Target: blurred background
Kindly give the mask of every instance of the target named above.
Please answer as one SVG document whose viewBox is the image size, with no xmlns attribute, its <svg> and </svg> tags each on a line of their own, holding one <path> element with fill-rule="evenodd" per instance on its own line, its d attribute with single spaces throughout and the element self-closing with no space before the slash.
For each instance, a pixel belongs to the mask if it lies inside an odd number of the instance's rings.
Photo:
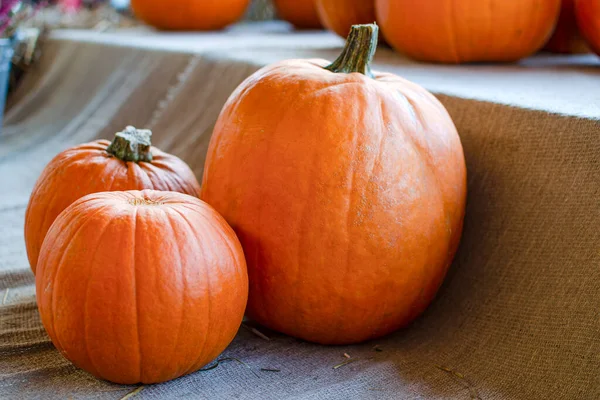
<svg viewBox="0 0 600 400">
<path fill-rule="evenodd" d="M 536 7 L 537 1 L 508 2 L 500 7 L 494 6 L 494 14 L 488 13 L 492 0 L 473 2 L 471 7 L 457 8 L 450 13 L 435 6 L 434 2 L 422 2 L 379 0 L 226 0 L 215 2 L 196 0 L 0 0 L 1 59 L 0 78 L 0 114 L 4 108 L 7 93 L 14 91 L 22 77 L 38 60 L 43 50 L 43 38 L 55 29 L 81 29 L 103 32 L 120 30 L 217 31 L 229 30 L 232 25 L 246 27 L 253 23 L 256 29 L 284 31 L 305 30 L 327 30 L 344 38 L 352 24 L 378 22 L 382 33 L 380 42 L 406 57 L 423 62 L 456 64 L 467 63 L 498 63 L 515 62 L 541 51 L 563 55 L 600 52 L 600 29 L 597 25 L 600 0 L 554 0 L 543 2 L 543 7 Z M 449 23 L 454 27 L 452 36 L 442 28 Z M 279 21 L 257 25 L 256 21 Z"/>
</svg>

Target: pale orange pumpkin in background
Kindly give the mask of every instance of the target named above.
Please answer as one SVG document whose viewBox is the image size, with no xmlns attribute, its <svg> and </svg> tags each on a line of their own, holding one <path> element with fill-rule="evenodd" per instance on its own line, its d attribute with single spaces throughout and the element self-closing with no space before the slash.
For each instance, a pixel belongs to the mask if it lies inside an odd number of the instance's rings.
<svg viewBox="0 0 600 400">
<path fill-rule="evenodd" d="M 323 27 L 318 17 L 315 0 L 273 0 L 273 1 L 278 17 L 290 23 L 299 29 L 319 29 Z"/>
<path fill-rule="evenodd" d="M 108 191 L 152 189 L 176 191 L 199 197 L 200 187 L 194 174 L 185 162 L 175 156 L 163 152 L 152 146 L 150 140 L 151 132 L 128 127 L 123 132 L 119 132 L 112 143 L 106 140 L 99 140 L 67 149 L 53 158 L 40 175 L 31 194 L 25 217 L 25 238 L 27 253 L 32 270 L 35 274 L 39 253 L 46 233 L 58 215 L 67 207 L 79 198 L 91 193 Z"/>
<path fill-rule="evenodd" d="M 576 14 L 579 28 L 582 35 L 590 47 L 596 54 L 600 55 L 600 0 L 576 0 Z"/>
<path fill-rule="evenodd" d="M 367 24 L 375 22 L 375 0 L 316 0 L 317 9 L 319 17 L 323 25 L 328 29 L 345 38 L 348 34 L 352 26 L 358 24 Z"/>
<path fill-rule="evenodd" d="M 131 7 L 134 15 L 142 21 L 156 28 L 164 30 L 219 30 L 241 19 L 249 5 L 250 0 L 131 0 Z"/>
<path fill-rule="evenodd" d="M 555 30 L 552 36 L 544 48 L 545 50 L 556 53 L 568 54 L 585 53 L 589 52 L 589 48 L 580 34 L 575 13 L 575 0 L 562 0 L 561 13 Z"/>
<path fill-rule="evenodd" d="M 451 63 L 478 62 L 512 62 L 533 54 L 545 44 L 551 35 L 559 16 L 561 4 L 561 0 L 460 0 L 438 1 L 390 0 L 376 0 L 377 21 L 380 25 L 385 39 L 394 48 L 412 58 L 424 61 Z"/>
<path fill-rule="evenodd" d="M 248 283 L 243 251 L 233 231 L 215 210 L 197 198 L 180 193 L 147 190 L 141 191 L 96 193 L 81 198 L 61 213 L 52 226 L 41 249 L 36 280 L 37 301 L 42 322 L 54 344 L 63 355 L 77 366 L 100 378 L 123 384 L 164 382 L 197 370 L 218 356 L 234 338 L 241 324 L 247 299 Z"/>
<path fill-rule="evenodd" d="M 296 60 L 284 61 L 261 69 L 240 85 L 227 102 L 217 122 L 209 147 L 204 173 L 201 197 L 223 215 L 237 233 L 246 254 L 250 286 L 247 315 L 267 327 L 305 340 L 326 344 L 356 343 L 387 334 L 409 323 L 429 305 L 441 284 L 458 246 L 461 234 L 466 200 L 466 169 L 462 146 L 453 122 L 444 108 L 434 96 L 418 85 L 391 74 L 370 71 L 369 64 L 376 47 L 377 29 L 375 25 L 354 26 L 342 56 L 330 66 L 326 60 Z"/>
</svg>

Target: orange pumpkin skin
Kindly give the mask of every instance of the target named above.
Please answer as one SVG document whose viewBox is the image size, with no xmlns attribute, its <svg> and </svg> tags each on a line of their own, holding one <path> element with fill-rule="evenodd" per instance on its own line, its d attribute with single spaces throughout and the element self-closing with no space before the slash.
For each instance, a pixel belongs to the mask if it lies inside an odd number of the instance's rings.
<svg viewBox="0 0 600 400">
<path fill-rule="evenodd" d="M 274 0 L 274 5 L 278 15 L 282 19 L 291 23 L 295 27 L 299 29 L 320 29 L 322 26 L 316 9 L 315 0 Z"/>
<path fill-rule="evenodd" d="M 345 38 L 348 34 L 352 26 L 356 24 L 366 24 L 375 22 L 375 5 L 374 0 L 316 0 L 316 4 L 319 17 L 323 25 L 328 29 Z"/>
<path fill-rule="evenodd" d="M 150 150 L 153 156 L 152 162 L 141 162 L 123 161 L 106 152 L 110 142 L 106 140 L 99 140 L 74 147 L 59 153 L 45 168 L 34 186 L 25 215 L 25 238 L 27 253 L 32 270 L 35 275 L 38 256 L 46 233 L 58 215 L 74 201 L 90 193 L 109 191 L 152 189 L 176 191 L 199 197 L 200 189 L 199 184 L 194 174 L 185 162 L 175 156 L 165 153 L 154 147 Z"/>
<path fill-rule="evenodd" d="M 210 142 L 203 180 L 201 197 L 223 215 L 237 233 L 247 257 L 250 287 L 247 315 L 267 327 L 309 341 L 324 344 L 346 344 L 360 342 L 387 334 L 409 323 L 426 308 L 439 288 L 459 243 L 466 199 L 466 170 L 462 147 L 454 125 L 443 106 L 424 88 L 391 74 L 377 73 L 371 78 L 359 73 L 333 73 L 322 68 L 329 63 L 323 60 L 291 60 L 268 66 L 247 79 L 231 96 L 220 115 Z"/>
<path fill-rule="evenodd" d="M 249 0 L 135 0 L 131 0 L 131 7 L 135 16 L 149 25 L 162 30 L 219 30 L 241 19 L 249 4 Z"/>
<path fill-rule="evenodd" d="M 567 54 L 588 53 L 589 49 L 579 32 L 575 12 L 575 0 L 563 0 L 559 19 L 555 30 L 552 36 L 544 48 L 545 50 L 556 53 Z"/>
<path fill-rule="evenodd" d="M 582 35 L 585 39 L 590 47 L 596 54 L 600 55 L 600 0 L 576 0 L 576 14 L 579 27 Z"/>
<path fill-rule="evenodd" d="M 197 370 L 215 358 L 233 339 L 241 323 L 247 299 L 248 283 L 243 251 L 233 231 L 216 211 L 197 198 L 179 193 L 146 190 L 140 191 L 95 193 L 81 198 L 61 213 L 52 226 L 42 247 L 36 279 L 37 301 L 42 322 L 54 344 L 64 356 L 77 366 L 100 378 L 123 384 L 163 382 Z"/>
<path fill-rule="evenodd" d="M 453 0 L 441 2 L 436 1 L 392 0 L 376 0 L 377 20 L 388 43 L 397 50 L 417 60 L 447 63 L 482 62 L 510 62 L 519 60 L 536 52 L 547 42 L 557 21 L 560 10 L 561 0 L 521 0 L 517 1 L 495 0 Z"/>
</svg>

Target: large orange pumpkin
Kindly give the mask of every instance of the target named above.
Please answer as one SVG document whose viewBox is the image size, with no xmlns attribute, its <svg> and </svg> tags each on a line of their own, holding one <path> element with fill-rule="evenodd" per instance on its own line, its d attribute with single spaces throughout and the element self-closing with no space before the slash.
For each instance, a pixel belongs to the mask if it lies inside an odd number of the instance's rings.
<svg viewBox="0 0 600 400">
<path fill-rule="evenodd" d="M 41 250 L 36 279 L 37 300 L 42 322 L 54 344 L 65 357 L 81 368 L 100 378 L 123 384 L 163 382 L 197 370 L 220 354 L 234 337 L 241 323 L 247 299 L 248 283 L 243 251 L 233 231 L 216 211 L 197 198 L 179 193 L 146 190 L 140 191 L 95 193 L 81 198 L 61 213 L 51 228 Z"/>
<path fill-rule="evenodd" d="M 322 27 L 321 23 L 318 16 L 316 8 L 315 0 L 274 0 L 274 5 L 278 15 L 282 19 L 289 22 L 297 28 L 300 29 L 318 29 Z"/>
<path fill-rule="evenodd" d="M 163 152 L 151 146 L 150 140 L 151 132 L 146 130 L 138 130 L 132 127 L 128 127 L 122 132 L 117 133 L 114 141 L 100 140 L 71 148 L 60 153 L 48 164 L 37 181 L 32 192 L 26 212 L 25 221 L 25 238 L 27 253 L 32 270 L 35 274 L 39 252 L 47 231 L 57 216 L 68 206 L 76 200 L 85 195 L 96 192 L 141 189 L 171 190 L 192 195 L 199 196 L 200 188 L 195 176 L 185 162 L 174 156 Z"/>
<path fill-rule="evenodd" d="M 575 12 L 575 0 L 562 0 L 562 4 L 560 16 L 555 30 L 552 36 L 544 48 L 545 50 L 556 53 L 572 54 L 577 53 L 586 53 L 590 51 L 579 32 Z"/>
<path fill-rule="evenodd" d="M 596 54 L 600 55 L 600 0 L 576 0 L 576 14 L 579 27 L 582 35 L 585 39 L 590 47 Z"/>
<path fill-rule="evenodd" d="M 532 54 L 541 48 L 548 40 L 559 16 L 561 0 L 452 0 L 448 1 L 376 0 L 377 21 L 381 26 L 386 41 L 397 50 L 415 59 L 427 61 L 452 63 L 493 61 L 502 62 L 516 61 Z"/>
<path fill-rule="evenodd" d="M 316 0 L 316 4 L 319 17 L 325 27 L 343 37 L 347 36 L 352 26 L 356 24 L 366 24 L 375 22 L 375 5 L 374 0 Z"/>
<path fill-rule="evenodd" d="M 464 216 L 466 192 L 466 170 L 461 142 L 451 119 L 437 99 L 421 87 L 394 75 L 370 71 L 369 65 L 376 47 L 377 29 L 375 25 L 354 26 L 343 53 L 331 66 L 326 60 L 294 60 L 277 63 L 257 72 L 238 87 L 226 104 L 217 122 L 210 144 L 204 173 L 201 197 L 219 211 L 236 231 L 244 249 L 249 269 L 250 289 L 247 314 L 261 324 L 278 331 L 310 341 L 326 344 L 355 343 L 387 334 L 407 324 L 422 312 L 432 300 L 442 281 L 458 246 Z"/>
<path fill-rule="evenodd" d="M 131 7 L 136 17 L 146 23 L 159 29 L 168 30 L 216 30 L 221 29 L 241 19 L 251 0 L 131 0 Z"/>
</svg>

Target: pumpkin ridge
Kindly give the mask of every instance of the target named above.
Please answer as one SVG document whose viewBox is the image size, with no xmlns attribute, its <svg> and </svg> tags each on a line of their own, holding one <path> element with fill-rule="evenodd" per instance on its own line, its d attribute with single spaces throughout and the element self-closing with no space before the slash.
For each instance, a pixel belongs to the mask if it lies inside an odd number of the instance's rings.
<svg viewBox="0 0 600 400">
<path fill-rule="evenodd" d="M 184 213 L 180 213 L 180 214 L 190 229 L 199 240 L 196 241 L 199 252 L 204 255 L 206 251 L 203 244 L 204 240 L 202 233 L 197 230 Z M 202 350 L 198 356 L 198 357 L 191 367 L 195 372 L 197 364 L 205 362 L 204 361 L 206 349 L 206 344 L 208 340 L 208 334 L 203 334 L 204 339 L 201 348 Z M 206 332 L 211 332 L 212 319 L 210 319 L 212 302 L 210 296 L 208 296 L 206 303 L 205 321 L 207 321 Z M 204 277 L 206 284 L 206 292 L 211 293 L 212 287 L 208 272 L 205 268 Z M 199 214 L 204 218 L 205 218 L 204 214 Z"/>
<path fill-rule="evenodd" d="M 185 213 L 180 211 L 177 206 L 185 208 L 189 210 L 193 210 L 190 206 L 193 204 L 182 202 L 177 204 L 176 207 L 172 207 L 171 210 L 179 214 L 182 219 L 186 224 L 189 229 L 189 231 L 193 233 L 194 237 L 198 239 L 197 242 L 199 253 L 204 254 L 206 253 L 202 244 L 204 241 L 203 235 L 195 229 L 195 225 L 190 222 Z M 185 369 L 186 374 L 196 371 L 198 369 L 197 365 L 203 363 L 203 359 L 205 358 L 204 350 L 206 347 L 206 343 L 208 335 L 203 334 L 204 340 L 201 347 L 203 350 L 189 368 Z M 209 221 L 203 213 L 196 214 L 202 217 L 211 226 L 213 221 Z M 211 291 L 207 273 L 205 273 L 205 279 L 208 287 L 207 292 Z M 207 325 L 206 331 L 210 331 L 210 319 L 208 317 L 204 318 L 209 322 Z M 206 314 L 210 315 L 210 303 L 209 301 Z"/>
<path fill-rule="evenodd" d="M 182 221 L 184 222 L 188 232 L 191 232 L 196 239 L 198 236 L 191 223 L 184 213 L 180 212 L 178 209 L 179 206 L 183 206 L 188 203 L 177 203 L 172 206 L 166 209 L 174 213 L 179 216 Z M 196 371 L 196 366 L 202 359 L 204 354 L 200 353 L 196 360 L 193 361 L 189 367 L 182 368 L 184 374 L 188 374 Z M 180 325 L 177 337 L 179 337 L 181 330 L 181 323 Z M 176 350 L 176 346 L 175 345 L 171 360 L 174 355 Z M 186 287 L 188 282 L 184 279 Z M 169 221 L 172 229 L 173 229 L 171 221 Z M 203 344 L 202 348 L 204 348 L 206 341 Z M 203 337 L 207 338 L 207 335 L 203 335 Z M 182 276 L 184 276 L 183 273 L 182 271 Z"/>
<path fill-rule="evenodd" d="M 187 278 L 184 269 L 184 264 L 182 261 L 180 251 L 176 251 L 178 268 L 183 287 L 181 299 L 181 310 L 179 315 L 177 333 L 174 340 L 173 350 L 169 359 L 165 361 L 165 365 L 169 365 L 177 353 L 178 343 L 181 333 L 184 317 L 184 306 L 187 302 Z M 172 206 L 164 207 L 164 213 L 167 221 L 172 233 L 173 237 L 178 237 L 177 231 L 173 225 L 170 213 L 175 209 Z M 180 250 L 179 240 L 177 240 L 177 248 Z M 178 368 L 177 375 L 182 371 Z M 175 217 L 179 214 L 175 213 Z M 190 225 L 188 221 L 187 225 Z"/>
<path fill-rule="evenodd" d="M 355 213 L 357 209 L 355 198 L 355 186 L 357 171 L 356 162 L 351 162 L 347 170 L 350 177 L 350 184 L 348 188 L 348 206 L 345 212 L 346 216 L 346 249 L 345 253 L 346 257 L 345 264 L 346 268 L 343 277 L 343 287 L 347 287 L 347 283 L 353 268 L 350 258 L 352 243 L 352 226 L 354 221 Z M 339 310 L 336 314 L 338 322 L 332 330 L 332 337 L 335 342 L 342 333 L 339 327 L 343 326 L 344 312 L 346 305 L 342 295 L 342 301 L 339 302 Z M 352 146 L 351 144 L 352 154 L 352 159 L 356 161 L 358 144 L 361 138 L 361 133 L 352 128 L 353 133 Z M 351 126 L 358 126 L 362 125 L 362 121 L 364 114 L 364 110 L 359 108 L 358 113 L 354 111 L 353 120 Z M 361 89 L 360 91 L 361 97 L 369 97 Z M 361 197 L 363 197 L 367 186 L 366 184 Z M 357 99 L 356 93 L 353 98 Z"/>
<path fill-rule="evenodd" d="M 140 316 L 139 309 L 140 311 L 138 291 L 138 282 L 136 256 L 136 244 L 138 236 L 138 206 L 134 206 L 133 214 L 131 216 L 131 220 L 133 221 L 133 225 L 131 228 L 133 236 L 131 252 L 132 256 L 132 261 L 131 263 L 133 271 L 133 287 L 135 299 L 136 317 L 136 325 L 138 348 L 138 357 L 139 361 L 138 372 L 138 381 L 144 381 L 143 377 L 142 358 L 143 360 L 142 349 L 142 342 L 140 330 Z"/>
<path fill-rule="evenodd" d="M 54 272 L 52 280 L 52 289 L 50 293 L 51 297 L 50 301 L 51 313 L 52 317 L 51 324 L 55 339 L 62 351 L 65 347 L 61 343 L 60 336 L 55 327 L 56 305 L 58 300 L 54 294 L 57 289 L 57 285 L 59 274 L 63 269 L 65 258 L 67 256 L 69 248 L 73 245 L 73 240 L 72 238 L 65 247 L 65 251 L 63 252 Z M 90 223 L 92 222 L 94 217 L 102 212 L 102 211 L 109 206 L 103 206 L 96 210 L 89 218 L 84 221 L 82 221 L 80 226 L 76 228 L 73 237 L 74 239 L 78 233 Z"/>
<path fill-rule="evenodd" d="M 365 194 L 373 183 L 373 177 L 375 169 L 377 166 L 381 167 L 381 155 L 383 151 L 383 146 L 386 140 L 387 130 L 385 126 L 381 126 L 380 135 L 380 139 L 379 143 L 377 156 L 373 163 L 373 167 L 370 172 L 369 177 L 365 186 Z M 386 296 L 380 304 L 379 302 L 379 309 L 383 311 L 380 312 L 381 317 L 379 322 L 374 325 L 378 331 L 382 325 L 382 323 L 385 319 L 385 311 L 388 307 L 389 300 Z M 385 120 L 384 115 L 383 99 L 379 96 L 379 120 L 382 124 Z M 387 271 L 387 276 L 391 275 L 389 268 Z"/>
<path fill-rule="evenodd" d="M 83 308 L 83 316 L 84 334 L 82 340 L 86 343 L 84 347 L 92 370 L 91 372 L 95 375 L 99 374 L 99 370 L 95 364 L 91 353 L 89 349 L 89 343 L 87 339 L 88 335 L 87 312 L 87 307 L 89 296 L 90 283 L 94 274 L 95 268 L 92 266 L 87 268 L 89 272 L 88 279 L 86 283 L 86 293 Z M 102 243 L 103 236 L 105 235 L 113 221 L 113 219 L 109 219 L 99 231 L 98 234 L 97 244 L 94 254 L 98 253 L 99 248 Z M 98 210 L 104 210 L 112 207 L 111 205 L 106 205 Z M 99 212 L 92 215 L 88 220 L 88 221 L 92 220 L 92 217 L 100 213 Z M 55 315 L 55 310 L 53 309 L 51 314 Z M 68 255 L 68 250 L 63 253 Z M 76 239 L 76 234 L 72 236 Z M 63 349 L 65 348 L 61 345 Z"/>
<path fill-rule="evenodd" d="M 113 186 L 114 186 L 118 176 L 118 168 L 121 168 L 121 163 L 118 162 L 114 163 L 110 163 L 113 164 L 113 168 L 108 172 L 111 176 L 111 181 L 109 185 L 107 187 L 109 188 L 105 191 L 113 191 Z M 128 168 L 127 163 L 124 163 L 126 168 Z"/>
<path fill-rule="evenodd" d="M 55 244 L 57 238 L 62 238 L 61 234 L 64 232 L 60 232 L 55 239 L 54 236 L 48 240 L 48 246 Z M 52 315 L 52 319 L 50 322 L 50 329 L 55 337 L 56 336 L 55 332 L 54 323 L 54 318 Z M 50 303 L 52 306 L 53 298 L 53 293 L 54 287 L 50 292 L 51 300 L 50 298 Z M 48 273 L 45 268 L 42 268 L 42 275 L 47 275 Z M 40 292 L 43 293 L 47 291 L 47 287 L 45 288 L 40 288 Z M 77 228 L 76 232 L 79 232 L 83 225 L 82 221 L 80 226 Z M 55 278 L 58 271 L 58 267 L 54 272 L 54 276 Z M 70 223 L 73 223 L 74 216 L 70 218 Z M 62 256 L 60 263 L 64 258 Z M 53 278 L 51 282 L 54 282 L 54 278 Z M 37 287 L 36 290 L 37 292 Z M 37 295 L 40 296 L 42 295 Z"/>
</svg>

